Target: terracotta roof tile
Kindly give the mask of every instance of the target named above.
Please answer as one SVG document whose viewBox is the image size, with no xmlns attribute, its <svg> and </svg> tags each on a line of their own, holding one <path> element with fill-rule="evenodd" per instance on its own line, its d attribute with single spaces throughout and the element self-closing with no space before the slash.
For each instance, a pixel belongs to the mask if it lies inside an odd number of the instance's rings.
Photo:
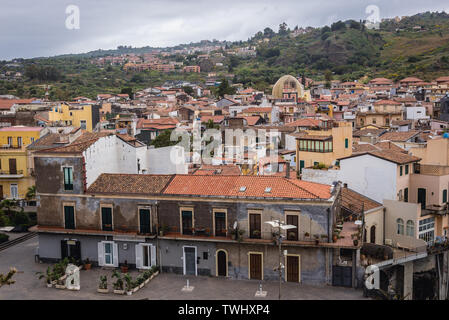
<svg viewBox="0 0 449 320">
<path fill-rule="evenodd" d="M 341 206 L 346 209 L 354 213 L 362 213 L 362 206 L 364 211 L 368 211 L 375 208 L 381 207 L 383 205 L 369 198 L 350 189 L 345 187 L 341 188 Z"/>
<path fill-rule="evenodd" d="M 161 194 L 163 190 L 169 182 L 173 175 L 158 175 L 136 174 L 112 174 L 102 173 L 87 190 L 88 193 L 104 193 L 111 194 L 115 193 L 126 194 L 140 194 L 144 195 Z"/>
<path fill-rule="evenodd" d="M 412 131 L 400 132 L 387 132 L 383 134 L 380 136 L 380 140 L 384 140 L 398 142 L 404 142 L 419 134 L 419 131 L 414 131 L 410 130 Z"/>
<path fill-rule="evenodd" d="M 331 186 L 280 177 L 262 176 L 234 176 L 176 175 L 170 183 L 163 193 L 169 195 L 188 195 L 207 196 L 230 197 L 284 198 L 307 199 L 329 199 L 331 195 L 330 190 Z M 270 192 L 265 192 L 267 188 L 271 188 Z M 246 187 L 244 191 L 240 191 L 242 187 Z"/>
</svg>

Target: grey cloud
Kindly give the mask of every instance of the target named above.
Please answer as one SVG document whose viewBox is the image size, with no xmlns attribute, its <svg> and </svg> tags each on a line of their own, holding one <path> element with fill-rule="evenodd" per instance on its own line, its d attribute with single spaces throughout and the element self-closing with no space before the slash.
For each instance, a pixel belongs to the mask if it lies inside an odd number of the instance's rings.
<svg viewBox="0 0 449 320">
<path fill-rule="evenodd" d="M 342 19 L 366 19 L 365 8 L 371 4 L 379 6 L 381 17 L 393 17 L 397 15 L 408 15 L 424 11 L 449 11 L 449 5 L 446 0 L 406 0 L 323 0 L 319 1 L 289 0 L 270 1 L 266 0 L 250 0 L 246 1 L 230 0 L 224 1 L 182 0 L 132 0 L 128 1 L 114 0 L 74 0 L 70 1 L 52 0 L 39 1 L 31 0 L 2 0 L 0 14 L 0 59 L 10 59 L 16 57 L 24 57 L 49 56 L 58 54 L 87 52 L 91 50 L 115 48 L 119 45 L 146 46 L 168 46 L 208 39 L 231 40 L 244 40 L 268 26 L 277 31 L 280 23 L 285 21 L 290 27 L 299 26 L 321 26 Z M 77 5 L 80 9 L 80 30 L 65 29 L 66 7 L 71 4 Z"/>
</svg>

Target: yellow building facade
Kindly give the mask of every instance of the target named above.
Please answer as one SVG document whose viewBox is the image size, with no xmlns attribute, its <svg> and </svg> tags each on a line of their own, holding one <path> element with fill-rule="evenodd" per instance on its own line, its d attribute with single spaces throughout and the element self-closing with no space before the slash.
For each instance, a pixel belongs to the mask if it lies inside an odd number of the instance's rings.
<svg viewBox="0 0 449 320">
<path fill-rule="evenodd" d="M 306 133 L 296 138 L 297 145 L 296 150 L 296 168 L 297 172 L 301 172 L 303 168 L 313 167 L 314 165 L 323 164 L 327 167 L 334 165 L 336 165 L 337 159 L 352 155 L 352 125 L 348 122 L 335 122 L 331 128 L 324 128 L 320 130 L 309 130 L 301 131 L 301 133 Z"/>
<path fill-rule="evenodd" d="M 12 127 L 7 127 L 0 129 L 0 199 L 24 199 L 28 189 L 36 183 L 29 167 L 28 155 L 26 147 L 37 140 L 47 132 L 47 129 L 40 127 L 33 127 L 16 126 Z"/>
<path fill-rule="evenodd" d="M 52 123 L 56 123 L 63 126 L 70 126 L 79 127 L 84 130 L 92 132 L 95 126 L 99 119 L 96 122 L 93 107 L 92 105 L 86 105 L 73 107 L 65 104 L 61 104 L 61 105 L 53 107 L 48 113 L 49 121 Z"/>
</svg>

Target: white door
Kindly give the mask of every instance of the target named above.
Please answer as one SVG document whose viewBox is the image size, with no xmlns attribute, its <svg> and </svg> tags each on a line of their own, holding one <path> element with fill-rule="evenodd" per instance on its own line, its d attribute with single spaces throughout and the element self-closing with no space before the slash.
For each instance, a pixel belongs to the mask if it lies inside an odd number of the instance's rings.
<svg viewBox="0 0 449 320">
<path fill-rule="evenodd" d="M 111 241 L 103 241 L 98 244 L 98 261 L 100 266 L 109 266 L 118 267 L 118 245 Z"/>
<path fill-rule="evenodd" d="M 141 269 L 148 269 L 155 265 L 156 265 L 156 249 L 154 245 L 148 244 L 142 244 L 142 243 L 136 245 L 136 268 Z"/>
<path fill-rule="evenodd" d="M 184 246 L 183 249 L 183 259 L 184 275 L 197 275 L 197 249 L 196 247 Z"/>
<path fill-rule="evenodd" d="M 10 187 L 11 198 L 14 199 L 18 199 L 18 185 L 16 184 L 11 184 Z"/>
</svg>

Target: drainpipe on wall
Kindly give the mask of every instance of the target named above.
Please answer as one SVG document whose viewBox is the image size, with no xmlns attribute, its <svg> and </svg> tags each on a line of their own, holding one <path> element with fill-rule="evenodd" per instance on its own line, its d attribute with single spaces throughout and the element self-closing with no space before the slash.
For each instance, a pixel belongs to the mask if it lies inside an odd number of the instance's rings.
<svg viewBox="0 0 449 320">
<path fill-rule="evenodd" d="M 385 219 L 386 213 L 386 209 L 384 206 L 383 211 L 383 240 L 382 238 L 383 242 L 383 245 L 385 245 Z"/>
<path fill-rule="evenodd" d="M 156 244 L 157 250 L 159 253 L 159 272 L 162 273 L 162 256 L 160 244 L 159 239 L 159 223 L 160 221 L 158 209 L 158 201 L 156 201 L 154 206 L 157 219 L 156 220 Z"/>
</svg>

